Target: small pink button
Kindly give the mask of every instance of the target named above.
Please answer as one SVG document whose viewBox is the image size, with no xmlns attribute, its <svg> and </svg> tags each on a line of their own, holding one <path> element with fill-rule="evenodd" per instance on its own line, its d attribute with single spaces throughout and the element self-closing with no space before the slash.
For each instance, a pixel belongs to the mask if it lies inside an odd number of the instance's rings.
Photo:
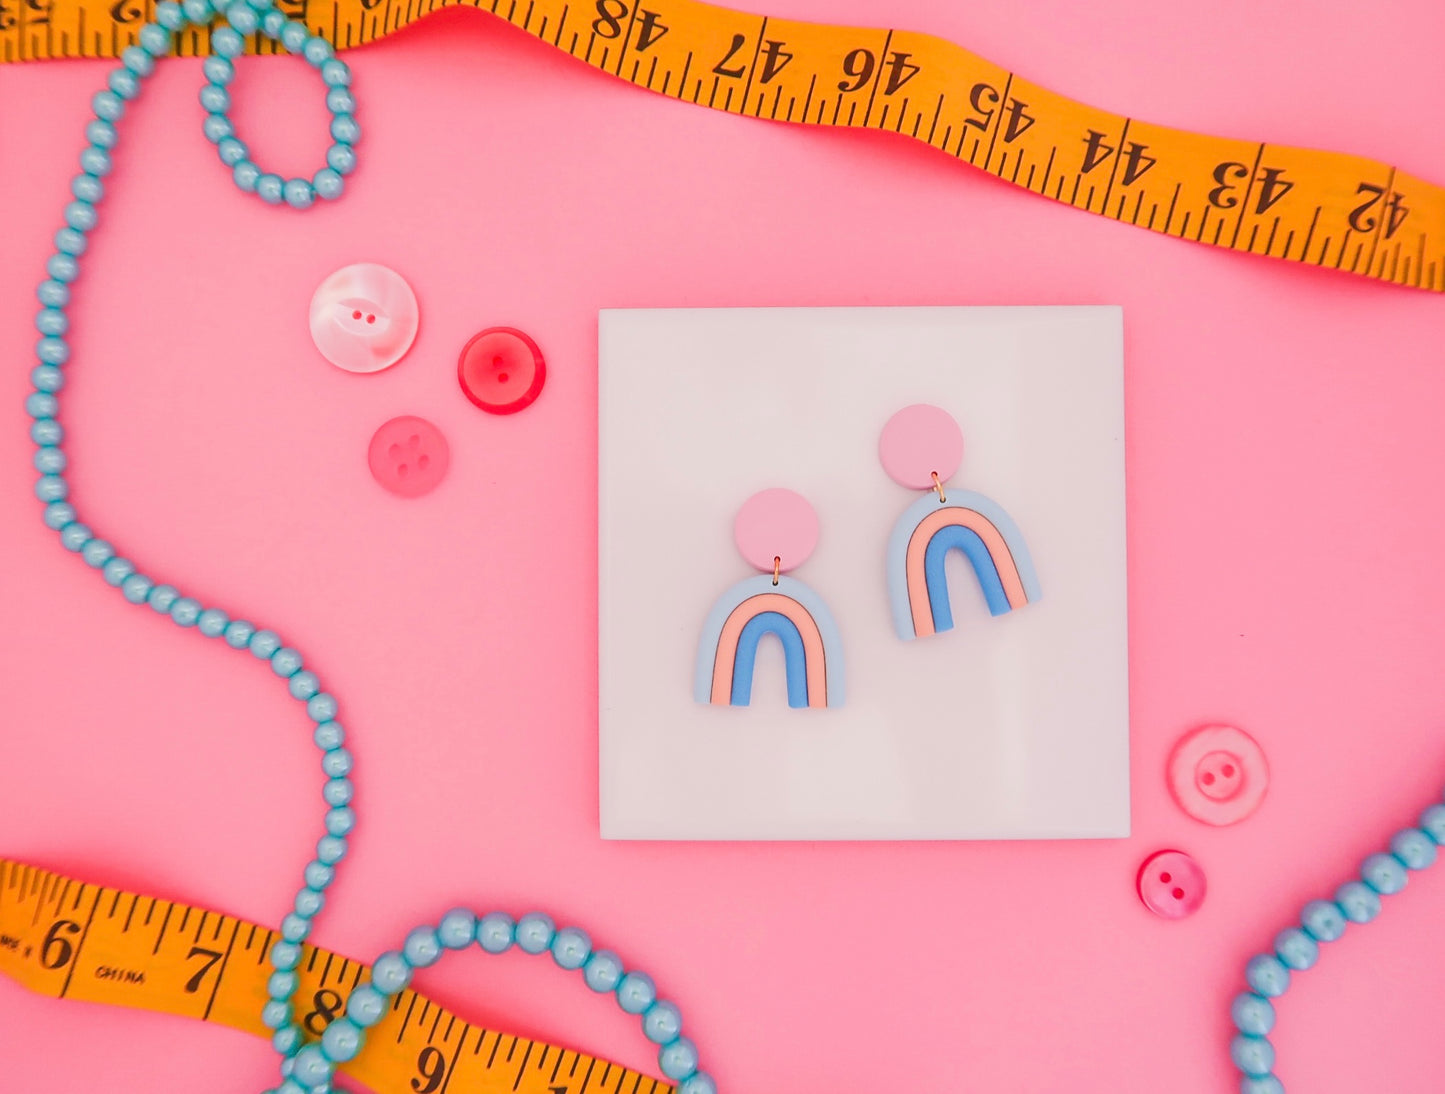
<svg viewBox="0 0 1445 1094">
<path fill-rule="evenodd" d="M 898 411 L 885 424 L 879 439 L 879 456 L 887 474 L 901 485 L 914 489 L 930 489 L 934 487 L 933 474 L 937 474 L 941 482 L 946 482 L 961 465 L 964 444 L 962 432 L 953 417 L 944 409 L 928 404 L 915 404 Z"/>
<path fill-rule="evenodd" d="M 780 572 L 787 572 L 802 564 L 816 547 L 819 535 L 819 521 L 815 510 L 805 498 L 792 490 L 777 488 L 760 492 L 750 497 L 739 510 L 734 523 L 735 542 L 743 558 L 760 570 L 772 574 L 776 564 Z"/>
<path fill-rule="evenodd" d="M 546 379 L 545 362 L 537 343 L 522 331 L 507 326 L 484 330 L 470 339 L 461 352 L 458 368 L 458 379 L 464 393 L 477 406 L 490 413 L 502 415 L 515 413 L 531 405 L 540 394 Z"/>
<path fill-rule="evenodd" d="M 1218 826 L 1234 824 L 1251 815 L 1261 804 L 1269 785 L 1269 769 L 1264 753 L 1256 741 L 1242 730 L 1232 726 L 1214 725 L 1193 730 L 1179 739 L 1169 757 L 1166 776 L 1171 793 L 1182 810 L 1196 820 Z"/>
<path fill-rule="evenodd" d="M 311 301 L 309 319 L 311 335 L 319 351 L 333 365 L 353 373 L 373 373 L 394 365 L 411 347 L 419 327 L 419 311 L 416 297 L 405 279 L 387 267 L 371 263 L 360 263 L 341 268 L 327 277 L 316 290 Z"/>
<path fill-rule="evenodd" d="M 401 416 L 387 421 L 374 434 L 368 450 L 368 464 L 373 477 L 390 492 L 405 497 L 418 497 L 433 490 L 446 475 L 449 467 L 449 446 L 442 432 L 427 420 L 413 416 Z"/>
<path fill-rule="evenodd" d="M 1158 916 L 1168 919 L 1183 919 L 1197 911 L 1204 901 L 1207 887 L 1204 873 L 1192 857 L 1182 851 L 1164 850 L 1155 853 L 1145 860 L 1140 868 L 1136 882 L 1138 894 L 1144 905 Z"/>
</svg>

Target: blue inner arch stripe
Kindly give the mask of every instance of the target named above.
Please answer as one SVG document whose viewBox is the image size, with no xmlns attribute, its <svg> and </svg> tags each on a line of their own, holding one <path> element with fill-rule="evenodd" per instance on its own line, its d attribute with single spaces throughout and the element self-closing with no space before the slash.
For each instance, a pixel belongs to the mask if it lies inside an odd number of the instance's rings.
<svg viewBox="0 0 1445 1094">
<path fill-rule="evenodd" d="M 751 619 L 744 627 L 739 638 L 735 659 L 730 701 L 732 706 L 749 706 L 758 644 L 764 635 L 771 634 L 779 638 L 784 648 L 788 701 L 790 708 L 806 708 L 808 704 L 805 651 L 799 629 L 790 619 L 778 612 L 763 612 Z"/>
<path fill-rule="evenodd" d="M 980 536 L 971 529 L 960 525 L 951 525 L 938 530 L 930 540 L 925 552 L 925 576 L 935 631 L 942 632 L 953 628 L 945 568 L 945 557 L 953 549 L 962 550 L 971 563 L 983 592 L 991 614 L 997 616 L 1010 611 L 1010 605 L 994 562 Z"/>
</svg>

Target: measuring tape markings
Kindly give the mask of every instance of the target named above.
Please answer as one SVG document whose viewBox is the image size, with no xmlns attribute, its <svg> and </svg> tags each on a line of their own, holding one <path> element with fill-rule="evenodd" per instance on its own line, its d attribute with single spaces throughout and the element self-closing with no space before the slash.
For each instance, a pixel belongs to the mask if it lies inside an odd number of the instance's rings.
<svg viewBox="0 0 1445 1094">
<path fill-rule="evenodd" d="M 268 1039 L 272 1033 L 260 1021 L 270 969 L 265 959 L 277 933 L 246 921 L 178 903 L 85 883 L 18 862 L 0 860 L 0 970 L 30 990 L 49 996 L 165 1012 L 224 1025 Z M 383 1094 L 625 1094 L 671 1094 L 674 1087 L 613 1063 L 517 1036 L 475 1027 L 411 989 L 395 995 L 389 1015 L 373 1029 L 361 1054 L 341 1069 Z M 307 944 L 298 972 L 301 998 L 312 1002 L 298 1021 L 313 1040 L 342 1012 L 343 1000 L 369 973 L 366 965 Z"/>
<path fill-rule="evenodd" d="M 1074 102 L 938 37 L 909 31 L 847 28 L 742 13 L 689 0 L 387 0 L 280 0 L 279 8 L 343 49 L 375 41 L 443 7 L 474 5 L 587 64 L 656 93 L 726 112 L 804 124 L 886 130 L 918 140 L 1022 188 L 1065 204 L 1182 239 L 1348 272 L 1433 291 L 1445 291 L 1445 189 L 1378 162 L 1345 154 L 1212 137 L 1138 121 Z M 153 10 L 153 0 L 0 0 L 0 59 L 7 61 L 82 56 L 118 56 Z M 208 53 L 209 37 L 192 28 L 179 36 L 175 51 L 188 56 Z M 277 44 L 263 37 L 249 45 L 253 52 L 276 52 Z"/>
</svg>

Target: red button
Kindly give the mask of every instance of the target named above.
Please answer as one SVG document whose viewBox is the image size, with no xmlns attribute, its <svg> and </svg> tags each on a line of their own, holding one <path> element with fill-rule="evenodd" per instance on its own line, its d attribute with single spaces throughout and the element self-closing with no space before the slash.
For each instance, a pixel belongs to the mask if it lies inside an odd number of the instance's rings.
<svg viewBox="0 0 1445 1094">
<path fill-rule="evenodd" d="M 401 416 L 384 423 L 373 436 L 368 451 L 368 462 L 373 478 L 390 492 L 405 497 L 416 497 L 428 493 L 438 485 L 446 475 L 449 467 L 449 447 L 444 436 L 438 428 L 427 420 L 413 416 Z"/>
<path fill-rule="evenodd" d="M 1158 851 L 1145 860 L 1139 871 L 1136 882 L 1139 898 L 1149 910 L 1165 919 L 1181 919 L 1192 915 L 1203 904 L 1207 887 L 1204 873 L 1192 857 L 1183 852 L 1172 850 Z"/>
<path fill-rule="evenodd" d="M 458 376 L 462 390 L 473 403 L 485 411 L 496 414 L 510 414 L 522 410 L 536 400 L 544 385 L 546 372 L 544 359 L 536 343 L 523 332 L 509 327 L 498 327 L 485 330 L 473 337 L 465 346 L 459 359 Z"/>
<path fill-rule="evenodd" d="M 1176 744 L 1168 760 L 1167 779 L 1171 793 L 1182 810 L 1199 821 L 1219 826 L 1237 823 L 1253 813 L 1261 804 L 1269 784 L 1268 764 L 1258 743 L 1244 731 L 1232 726 L 1215 725 L 1202 727 L 1184 735 Z"/>
</svg>

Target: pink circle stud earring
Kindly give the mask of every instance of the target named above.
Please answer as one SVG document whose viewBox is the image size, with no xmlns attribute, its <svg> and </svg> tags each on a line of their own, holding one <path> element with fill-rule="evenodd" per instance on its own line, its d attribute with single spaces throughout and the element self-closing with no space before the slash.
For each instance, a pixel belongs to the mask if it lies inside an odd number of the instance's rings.
<svg viewBox="0 0 1445 1094">
<path fill-rule="evenodd" d="M 815 510 L 805 498 L 789 489 L 768 489 L 745 501 L 734 522 L 734 538 L 743 557 L 763 573 L 735 584 L 718 599 L 704 621 L 697 657 L 693 695 L 700 704 L 749 706 L 759 641 L 770 634 L 781 643 L 785 660 L 788 704 L 793 708 L 837 707 L 844 702 L 844 664 L 839 631 L 824 601 L 811 587 L 787 574 L 809 557 L 818 542 L 819 524 Z"/>
<path fill-rule="evenodd" d="M 896 412 L 884 426 L 879 443 L 880 460 L 889 476 L 905 488 L 930 491 L 907 508 L 895 524 L 887 546 L 887 582 L 895 629 L 903 641 L 949 630 L 954 626 L 944 562 L 949 551 L 961 550 L 970 562 L 991 614 L 997 616 L 1038 599 L 1042 592 L 1026 543 L 1016 524 L 998 504 L 980 494 L 946 485 L 963 460 L 963 437 L 957 422 L 940 407 L 919 403 Z"/>
</svg>

